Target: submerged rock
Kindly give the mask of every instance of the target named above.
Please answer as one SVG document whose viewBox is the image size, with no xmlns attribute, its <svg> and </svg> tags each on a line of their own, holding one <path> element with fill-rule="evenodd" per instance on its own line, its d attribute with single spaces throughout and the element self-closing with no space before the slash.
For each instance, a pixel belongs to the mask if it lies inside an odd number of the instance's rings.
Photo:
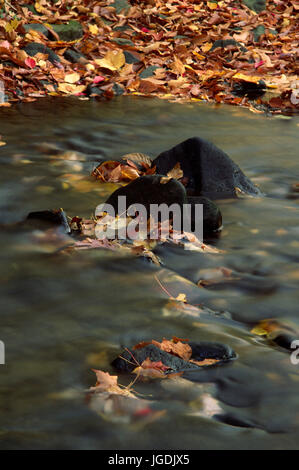
<svg viewBox="0 0 299 470">
<path fill-rule="evenodd" d="M 148 358 L 153 362 L 160 362 L 171 369 L 169 372 L 175 372 L 196 370 L 196 369 L 200 370 L 207 367 L 215 366 L 236 358 L 235 352 L 228 346 L 220 343 L 208 342 L 192 342 L 188 343 L 192 350 L 192 355 L 190 359 L 204 363 L 200 365 L 196 363 L 190 362 L 163 350 L 153 344 L 146 344 L 143 348 L 131 350 L 127 348 L 111 363 L 118 371 L 125 372 L 131 372 L 140 364 Z M 207 360 L 208 359 L 215 360 L 215 363 L 208 364 L 203 362 Z"/>
<path fill-rule="evenodd" d="M 187 140 L 166 151 L 162 152 L 153 162 L 157 169 L 157 173 L 166 175 L 179 162 L 183 171 L 188 195 L 205 196 L 211 199 L 218 199 L 236 196 L 236 188 L 249 195 L 261 195 L 259 190 L 242 171 L 237 164 L 233 162 L 227 154 L 213 144 L 205 140 L 198 137 L 194 137 Z"/>
<path fill-rule="evenodd" d="M 53 226 L 60 226 L 64 229 L 66 233 L 70 233 L 71 231 L 68 223 L 66 213 L 61 209 L 56 210 L 47 210 L 32 212 L 29 213 L 26 218 L 25 223 L 30 223 L 32 227 L 37 228 L 45 228 L 46 225 Z"/>
<path fill-rule="evenodd" d="M 299 183 L 293 183 L 290 188 L 289 191 L 288 196 L 286 196 L 290 199 L 299 199 Z"/>
<path fill-rule="evenodd" d="M 222 226 L 222 215 L 220 210 L 216 204 L 208 198 L 204 197 L 190 197 L 190 195 L 187 199 L 188 204 L 191 204 L 191 228 L 193 232 L 195 229 L 195 225 L 196 221 L 195 216 L 195 204 L 203 204 L 203 233 L 204 237 L 205 237 L 214 233 L 219 232 Z"/>
</svg>

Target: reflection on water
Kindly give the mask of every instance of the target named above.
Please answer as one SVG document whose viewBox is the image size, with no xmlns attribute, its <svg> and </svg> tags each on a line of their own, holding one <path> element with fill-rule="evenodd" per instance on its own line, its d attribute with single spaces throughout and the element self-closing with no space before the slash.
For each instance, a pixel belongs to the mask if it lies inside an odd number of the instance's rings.
<svg viewBox="0 0 299 470">
<path fill-rule="evenodd" d="M 262 318 L 274 318 L 298 332 L 299 234 L 298 200 L 285 198 L 290 184 L 299 181 L 297 149 L 298 119 L 268 118 L 235 108 L 172 104 L 155 100 L 122 98 L 106 103 L 55 98 L 0 111 L 2 139 L 8 144 L 0 149 L 0 195 L 1 221 L 8 224 L 19 221 L 30 211 L 61 207 L 70 215 L 90 216 L 96 206 L 115 189 L 114 185 L 102 185 L 78 177 L 87 175 L 99 158 L 112 159 L 133 151 L 142 152 L 153 156 L 187 138 L 198 135 L 212 141 L 229 154 L 265 193 L 267 197 L 220 201 L 225 228 L 216 245 L 226 252 L 216 255 L 185 252 L 178 248 L 159 248 L 158 253 L 165 264 L 163 270 L 140 259 L 134 259 L 103 251 L 79 253 L 71 256 L 56 253 L 51 240 L 37 243 L 38 237 L 18 226 L 0 230 L 1 254 L 1 338 L 6 346 L 6 366 L 0 366 L 1 384 L 1 424 L 0 435 L 2 448 L 65 448 L 132 449 L 195 448 L 204 449 L 227 448 L 297 448 L 299 435 L 298 366 L 291 365 L 289 353 L 266 340 L 250 333 L 251 327 Z M 196 400 L 192 394 L 167 387 L 157 381 L 150 384 L 136 383 L 135 389 L 145 395 L 151 393 L 167 412 L 161 420 L 149 424 L 140 431 L 125 424 L 106 422 L 87 407 L 84 401 L 84 391 L 95 382 L 91 368 L 111 369 L 109 364 L 124 345 L 131 345 L 143 339 L 169 337 L 173 335 L 198 340 L 212 340 L 228 344 L 238 353 L 238 360 L 226 366 L 205 371 L 191 380 L 198 382 L 215 382 L 218 404 L 230 418 L 224 423 L 190 412 Z M 173 295 L 185 292 L 189 301 L 226 314 L 215 317 L 204 313 L 199 317 L 167 307 L 168 299 L 155 280 L 155 273 Z M 233 271 L 232 279 L 203 288 L 195 286 L 203 275 L 220 266 Z M 75 151 L 64 159 L 58 157 L 64 151 Z"/>
</svg>

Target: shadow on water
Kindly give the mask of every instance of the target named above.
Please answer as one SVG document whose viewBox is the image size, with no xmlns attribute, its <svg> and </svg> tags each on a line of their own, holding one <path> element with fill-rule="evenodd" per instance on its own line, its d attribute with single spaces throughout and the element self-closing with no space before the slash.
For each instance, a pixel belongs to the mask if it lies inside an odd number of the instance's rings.
<svg viewBox="0 0 299 470">
<path fill-rule="evenodd" d="M 187 252 L 179 248 L 160 247 L 157 252 L 166 265 L 162 270 L 140 259 L 134 259 L 101 250 L 69 256 L 53 253 L 53 243 L 18 229 L 0 231 L 1 255 L 0 273 L 1 305 L 1 338 L 6 348 L 6 366 L 0 366 L 2 407 L 0 437 L 2 448 L 144 449 L 297 448 L 299 435 L 298 366 L 291 364 L 289 352 L 250 331 L 253 325 L 264 318 L 274 318 L 299 334 L 298 306 L 299 260 L 299 238 L 298 199 L 287 199 L 287 193 L 291 184 L 299 181 L 297 139 L 299 118 L 269 118 L 236 108 L 201 104 L 174 104 L 156 100 L 121 98 L 105 103 L 56 98 L 0 110 L 2 139 L 8 143 L 0 149 L 0 200 L 1 222 L 12 223 L 23 219 L 29 211 L 61 207 L 70 215 L 91 216 L 96 205 L 104 201 L 116 186 L 89 182 L 77 183 L 73 175 L 87 175 L 99 159 L 113 159 L 130 152 L 141 152 L 153 156 L 189 137 L 198 135 L 211 141 L 228 153 L 265 193 L 266 197 L 219 201 L 225 227 L 216 245 L 225 252 L 215 255 Z M 105 421 L 90 410 L 84 400 L 84 391 L 95 382 L 92 367 L 111 371 L 110 362 L 124 345 L 130 345 L 144 339 L 159 339 L 173 335 L 194 340 L 218 341 L 229 345 L 238 353 L 238 359 L 232 363 L 194 375 L 188 389 L 172 388 L 158 381 L 151 384 L 136 383 L 136 390 L 146 395 L 150 392 L 168 412 L 162 419 L 147 425 L 141 432 L 133 426 Z M 167 307 L 168 299 L 155 280 L 157 274 L 174 297 L 184 291 L 189 301 L 226 314 L 193 316 Z M 214 396 L 225 417 L 219 420 L 203 417 L 194 411 L 200 398 L 196 387 L 206 387 L 206 382 L 213 383 Z M 231 279 L 200 288 L 195 284 L 221 266 L 232 271 Z M 58 156 L 67 151 L 76 151 L 76 158 Z"/>
</svg>

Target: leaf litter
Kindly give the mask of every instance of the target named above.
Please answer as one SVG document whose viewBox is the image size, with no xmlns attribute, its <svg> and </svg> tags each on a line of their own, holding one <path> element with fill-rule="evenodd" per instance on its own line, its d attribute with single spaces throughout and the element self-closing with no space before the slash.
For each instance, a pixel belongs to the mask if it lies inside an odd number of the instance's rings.
<svg viewBox="0 0 299 470">
<path fill-rule="evenodd" d="M 173 101 L 203 101 L 236 105 L 246 107 L 255 112 L 290 113 L 298 111 L 299 89 L 297 70 L 298 45 L 297 30 L 298 5 L 296 0 L 268 0 L 265 10 L 258 13 L 248 8 L 245 4 L 231 0 L 211 1 L 199 1 L 183 0 L 127 2 L 127 7 L 119 9 L 113 1 L 86 0 L 83 5 L 81 0 L 74 0 L 70 7 L 69 2 L 44 0 L 21 0 L 13 4 L 5 0 L 0 0 L 1 15 L 0 20 L 0 79 L 4 84 L 6 95 L 0 106 L 9 106 L 16 101 L 31 102 L 42 96 L 73 95 L 86 99 L 93 96 L 99 99 L 110 99 L 117 94 L 152 96 Z M 69 25 L 77 21 L 83 31 L 76 39 L 62 40 L 56 27 Z M 32 43 L 40 45 L 39 51 L 33 57 L 27 52 Z M 66 54 L 70 49 L 78 55 L 70 61 Z"/>
</svg>

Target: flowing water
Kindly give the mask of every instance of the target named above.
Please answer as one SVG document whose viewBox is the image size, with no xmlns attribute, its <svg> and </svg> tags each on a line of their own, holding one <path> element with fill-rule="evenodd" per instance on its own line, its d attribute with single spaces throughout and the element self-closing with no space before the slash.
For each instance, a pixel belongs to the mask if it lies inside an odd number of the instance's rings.
<svg viewBox="0 0 299 470">
<path fill-rule="evenodd" d="M 0 230 L 1 255 L 0 274 L 1 291 L 0 338 L 5 344 L 5 365 L 0 365 L 1 398 L 0 421 L 0 446 L 4 449 L 185 449 L 260 448 L 283 449 L 299 447 L 299 365 L 292 364 L 289 352 L 264 337 L 253 334 L 250 330 L 262 319 L 273 318 L 299 338 L 299 265 L 299 200 L 286 198 L 290 185 L 299 181 L 298 150 L 298 118 L 269 117 L 233 107 L 216 107 L 204 104 L 178 104 L 149 99 L 121 97 L 107 103 L 55 98 L 0 110 L 1 136 L 7 144 L 0 149 L 0 197 L 1 223 L 9 226 Z M 192 136 L 200 136 L 211 141 L 229 154 L 263 191 L 265 197 L 218 201 L 223 215 L 224 228 L 215 246 L 225 252 L 218 254 L 193 253 L 178 247 L 160 247 L 157 252 L 164 263 L 163 269 L 142 259 L 103 250 L 93 250 L 67 255 L 56 250 L 66 243 L 15 224 L 31 211 L 63 207 L 68 215 L 90 217 L 97 204 L 104 201 L 117 186 L 76 179 L 89 174 L 99 159 L 113 159 L 130 152 L 142 152 L 153 156 Z M 218 341 L 230 345 L 238 355 L 237 361 L 198 373 L 182 382 L 161 381 L 135 382 L 134 389 L 165 413 L 153 420 L 133 422 L 103 418 L 87 405 L 84 392 L 96 382 L 92 367 L 114 373 L 110 363 L 123 346 L 131 346 L 141 340 L 170 338 L 174 335 L 192 340 Z M 186 292 L 189 303 L 202 304 L 219 315 L 196 314 L 169 306 L 169 298 L 157 282 L 157 277 L 173 296 Z M 203 288 L 195 286 L 203 274 L 219 266 L 233 270 L 232 279 Z M 223 422 L 202 414 L 205 396 L 205 414 L 213 414 L 213 406 L 231 418 Z M 127 384 L 133 378 L 125 377 L 120 382 Z"/>
</svg>

